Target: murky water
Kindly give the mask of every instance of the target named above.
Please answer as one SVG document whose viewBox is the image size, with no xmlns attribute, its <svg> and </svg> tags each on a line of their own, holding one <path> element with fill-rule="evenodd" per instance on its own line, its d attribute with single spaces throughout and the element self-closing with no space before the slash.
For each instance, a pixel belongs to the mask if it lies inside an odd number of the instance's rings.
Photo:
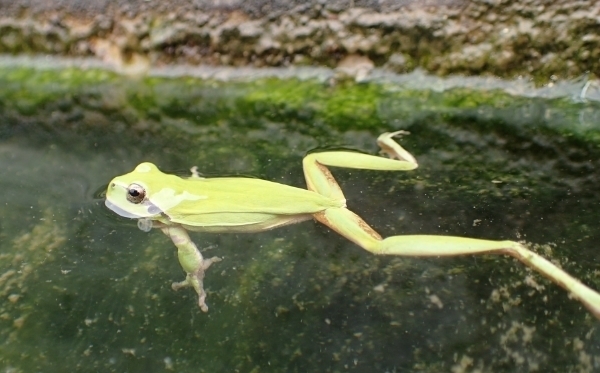
<svg viewBox="0 0 600 373">
<path fill-rule="evenodd" d="M 459 89 L 443 92 L 409 89 L 396 85 L 334 85 L 313 81 L 206 82 L 187 78 L 130 80 L 95 71 L 46 71 L 4 69 L 0 76 L 0 323 L 0 366 L 5 372 L 64 371 L 156 372 L 273 371 L 303 372 L 486 371 L 500 372 L 555 371 L 592 371 L 600 369 L 600 340 L 597 320 L 565 292 L 511 258 L 492 256 L 444 258 L 394 258 L 373 256 L 317 223 L 307 222 L 259 234 L 192 234 L 196 244 L 225 259 L 210 269 L 206 279 L 210 312 L 200 313 L 192 290 L 171 291 L 169 283 L 183 279 L 172 243 L 157 230 L 146 234 L 105 208 L 100 193 L 112 177 L 129 171 L 142 161 L 152 161 L 165 170 L 182 173 L 195 164 L 204 175 L 249 175 L 303 187 L 301 160 L 308 150 L 323 147 L 346 147 L 375 153 L 378 133 L 399 128 L 412 132 L 401 143 L 417 157 L 421 168 L 408 173 L 333 170 L 347 196 L 349 207 L 385 236 L 397 234 L 439 234 L 529 241 L 537 250 L 595 289 L 600 289 L 599 268 L 600 216 L 599 105 L 566 99 L 517 98 L 502 93 Z"/>
</svg>

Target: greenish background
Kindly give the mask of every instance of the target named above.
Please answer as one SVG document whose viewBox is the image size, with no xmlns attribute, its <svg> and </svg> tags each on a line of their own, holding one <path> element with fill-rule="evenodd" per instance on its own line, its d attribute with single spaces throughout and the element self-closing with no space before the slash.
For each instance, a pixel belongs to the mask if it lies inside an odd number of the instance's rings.
<svg viewBox="0 0 600 373">
<path fill-rule="evenodd" d="M 224 256 L 207 274 L 209 314 L 199 312 L 192 291 L 173 292 L 168 284 L 183 277 L 172 243 L 159 232 L 144 233 L 103 206 L 102 192 L 111 177 L 130 171 L 141 161 L 151 161 L 167 171 L 183 174 L 195 164 L 204 175 L 249 175 L 303 187 L 301 159 L 309 151 L 321 148 L 347 148 L 376 153 L 376 135 L 401 128 L 412 132 L 400 142 L 419 159 L 420 169 L 406 173 L 333 170 L 348 198 L 348 205 L 385 236 L 397 234 L 443 234 L 495 239 L 527 240 L 540 252 L 595 289 L 600 289 L 598 274 L 600 144 L 600 105 L 567 98 L 547 99 L 512 96 L 497 90 L 458 88 L 441 92 L 403 87 L 399 84 L 264 78 L 252 81 L 211 81 L 188 78 L 158 78 L 130 79 L 97 70 L 4 68 L 0 72 L 0 297 L 0 367 L 9 372 L 154 372 L 165 371 L 192 372 L 238 371 L 243 372 L 355 372 L 440 371 L 547 372 L 592 371 L 600 369 L 599 322 L 562 290 L 510 258 L 491 256 L 444 258 L 377 258 L 313 221 L 253 235 L 193 234 L 194 241 L 210 255 Z"/>
</svg>

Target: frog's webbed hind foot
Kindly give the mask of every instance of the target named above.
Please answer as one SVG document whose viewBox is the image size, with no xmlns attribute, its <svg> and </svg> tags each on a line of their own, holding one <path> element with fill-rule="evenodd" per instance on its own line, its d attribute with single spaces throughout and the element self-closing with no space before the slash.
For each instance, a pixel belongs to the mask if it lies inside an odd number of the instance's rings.
<svg viewBox="0 0 600 373">
<path fill-rule="evenodd" d="M 205 271 L 214 263 L 221 261 L 222 259 L 218 257 L 214 257 L 203 260 L 202 265 L 198 270 L 193 273 L 188 273 L 185 280 L 180 282 L 176 282 L 172 283 L 172 289 L 176 291 L 182 288 L 192 286 L 198 295 L 198 304 L 200 308 L 203 312 L 208 312 L 208 307 L 205 302 L 206 297 L 207 295 L 203 287 L 203 280 L 205 275 Z"/>
</svg>

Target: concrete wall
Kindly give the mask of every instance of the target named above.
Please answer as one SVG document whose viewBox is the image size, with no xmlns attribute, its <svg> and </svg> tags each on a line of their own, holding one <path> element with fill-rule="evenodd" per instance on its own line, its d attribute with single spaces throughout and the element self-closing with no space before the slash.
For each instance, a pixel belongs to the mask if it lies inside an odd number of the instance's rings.
<svg viewBox="0 0 600 373">
<path fill-rule="evenodd" d="M 385 67 L 397 72 L 404 72 L 419 67 L 435 74 L 459 73 L 472 75 L 487 74 L 505 77 L 526 76 L 541 82 L 579 76 L 585 73 L 600 75 L 600 2 L 593 0 L 574 1 L 570 0 L 425 0 L 335 0 L 290 1 L 282 0 L 170 0 L 0 0 L 0 53 L 46 53 L 70 56 L 96 56 L 116 65 L 143 69 L 149 66 L 178 63 L 243 66 L 324 65 L 334 67 L 341 63 Z"/>
</svg>

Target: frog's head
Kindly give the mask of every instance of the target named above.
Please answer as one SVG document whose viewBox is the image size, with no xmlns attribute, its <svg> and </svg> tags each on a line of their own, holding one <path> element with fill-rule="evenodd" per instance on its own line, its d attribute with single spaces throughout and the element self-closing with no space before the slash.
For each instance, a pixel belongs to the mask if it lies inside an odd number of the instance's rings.
<svg viewBox="0 0 600 373">
<path fill-rule="evenodd" d="M 116 177 L 110 182 L 107 189 L 105 205 L 120 216 L 137 219 L 144 218 L 148 219 L 157 218 L 163 210 L 153 203 L 156 199 L 154 196 L 158 193 L 153 193 L 153 187 L 167 175 L 163 173 L 152 163 L 145 162 L 140 164 L 130 173 Z"/>
</svg>

